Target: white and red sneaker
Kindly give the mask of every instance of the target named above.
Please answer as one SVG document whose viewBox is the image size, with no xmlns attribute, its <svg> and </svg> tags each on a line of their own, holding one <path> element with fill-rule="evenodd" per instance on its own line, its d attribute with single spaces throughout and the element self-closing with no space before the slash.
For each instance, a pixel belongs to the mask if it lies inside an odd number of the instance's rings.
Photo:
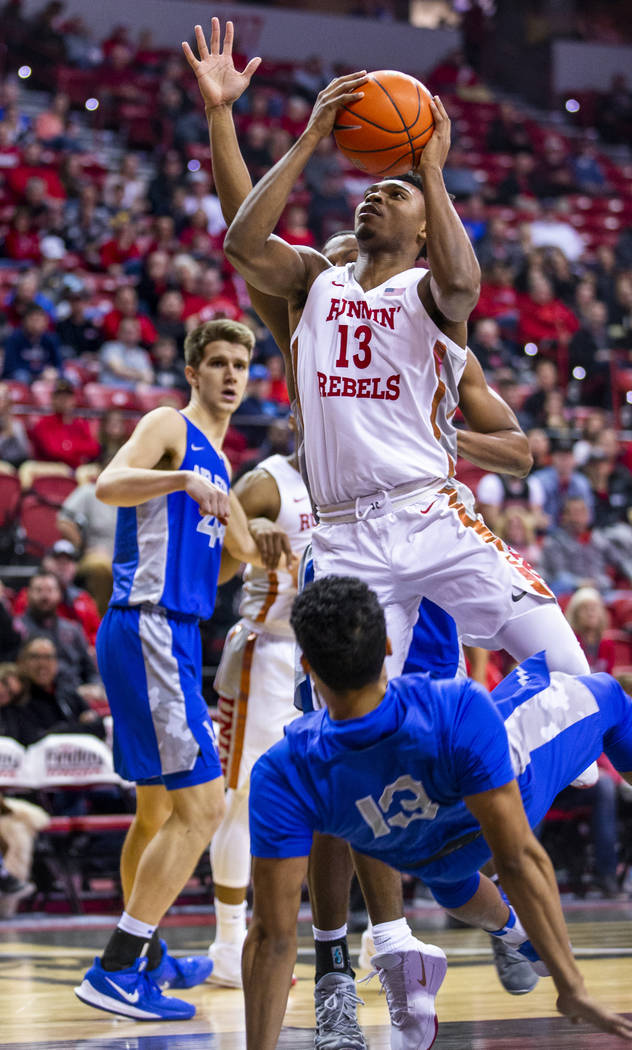
<svg viewBox="0 0 632 1050">
<path fill-rule="evenodd" d="M 438 1029 L 438 1022 L 435 1007 L 435 997 L 446 975 L 447 961 L 445 954 L 440 948 L 412 938 L 407 948 L 394 952 L 375 955 L 371 960 L 371 964 L 378 976 L 386 995 L 392 1027 L 391 1038 L 391 1050 L 429 1050 L 435 1041 Z"/>
</svg>

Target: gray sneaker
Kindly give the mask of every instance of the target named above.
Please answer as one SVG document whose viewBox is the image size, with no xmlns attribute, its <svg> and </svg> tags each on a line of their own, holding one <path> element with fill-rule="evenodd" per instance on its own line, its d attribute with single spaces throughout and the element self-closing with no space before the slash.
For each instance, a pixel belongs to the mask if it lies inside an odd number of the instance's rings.
<svg viewBox="0 0 632 1050">
<path fill-rule="evenodd" d="M 357 1021 L 357 1005 L 365 1003 L 357 996 L 354 978 L 346 974 L 328 973 L 319 980 L 315 987 L 314 993 L 316 1020 L 316 1028 L 314 1040 L 314 1050 L 368 1050 L 367 1043 Z"/>
<path fill-rule="evenodd" d="M 529 961 L 516 949 L 509 946 L 500 937 L 490 936 L 495 965 L 499 980 L 506 991 L 513 995 L 519 995 L 526 994 L 534 989 L 538 982 L 539 978 Z"/>
</svg>

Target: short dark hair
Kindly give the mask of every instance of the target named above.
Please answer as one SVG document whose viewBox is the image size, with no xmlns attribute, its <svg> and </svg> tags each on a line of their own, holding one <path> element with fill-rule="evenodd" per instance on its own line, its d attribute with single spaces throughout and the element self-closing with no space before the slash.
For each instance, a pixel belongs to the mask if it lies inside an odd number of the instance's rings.
<svg viewBox="0 0 632 1050">
<path fill-rule="evenodd" d="M 321 252 L 324 252 L 325 248 L 331 241 L 340 237 L 349 236 L 355 237 L 355 231 L 352 229 L 342 229 L 331 234 L 323 243 L 321 250 Z"/>
<path fill-rule="evenodd" d="M 223 341 L 244 346 L 250 355 L 254 347 L 255 337 L 251 330 L 244 323 L 223 319 L 217 319 L 200 325 L 188 334 L 184 342 L 185 358 L 185 363 L 195 369 L 199 367 L 203 359 L 206 346 L 215 341 Z"/>
<path fill-rule="evenodd" d="M 309 585 L 294 600 L 290 620 L 299 646 L 316 674 L 334 692 L 344 692 L 362 687 L 379 679 L 386 652 L 386 628 L 384 614 L 376 595 L 366 584 L 354 577 L 326 576 Z"/>
<path fill-rule="evenodd" d="M 412 171 L 402 175 L 392 176 L 392 178 L 412 185 L 418 189 L 423 194 L 424 190 L 423 181 L 420 175 Z M 388 176 L 384 177 L 388 179 Z"/>
</svg>

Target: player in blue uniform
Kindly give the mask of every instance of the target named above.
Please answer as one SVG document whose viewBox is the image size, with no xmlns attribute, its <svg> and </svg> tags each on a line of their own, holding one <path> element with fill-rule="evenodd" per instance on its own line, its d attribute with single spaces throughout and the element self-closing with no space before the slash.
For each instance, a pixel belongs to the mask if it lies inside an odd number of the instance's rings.
<svg viewBox="0 0 632 1050">
<path fill-rule="evenodd" d="M 96 640 L 98 660 L 113 717 L 115 770 L 137 785 L 137 811 L 122 851 L 121 870 L 125 910 L 100 959 L 89 969 L 76 993 L 88 1005 L 136 1019 L 181 1019 L 193 1016 L 196 1008 L 187 1002 L 162 995 L 161 988 L 188 988 L 205 980 L 213 966 L 208 958 L 172 959 L 157 933 L 158 924 L 188 879 L 223 816 L 224 786 L 212 725 L 201 690 L 201 642 L 197 623 L 213 613 L 223 543 L 236 560 L 261 562 L 242 508 L 229 490 L 229 468 L 221 449 L 230 418 L 242 399 L 246 386 L 254 337 L 245 325 L 224 320 L 208 322 L 191 332 L 185 342 L 186 374 L 191 387 L 191 401 L 182 412 L 162 407 L 147 414 L 98 479 L 97 496 L 105 502 L 119 507 L 113 564 L 114 594 Z"/>
<path fill-rule="evenodd" d="M 540 973 L 551 975 L 557 987 L 559 1012 L 632 1040 L 632 1022 L 607 1010 L 588 996 L 570 950 L 552 865 L 530 828 L 543 818 L 555 795 L 604 751 L 628 782 L 632 783 L 632 701 L 608 674 L 576 677 L 549 671 L 543 653 L 524 662 L 490 695 L 468 679 L 434 681 L 427 675 L 411 675 L 387 681 L 383 661 L 388 649 L 383 613 L 373 592 L 357 579 L 325 577 L 308 587 L 296 598 L 291 621 L 314 685 L 326 707 L 290 724 L 284 739 L 268 751 L 253 768 L 252 791 L 259 801 L 250 812 L 256 907 L 243 955 L 248 1050 L 274 1050 L 281 1025 L 295 956 L 296 917 L 314 831 L 344 837 L 356 850 L 423 878 L 439 902 L 464 922 L 481 927 L 520 949 Z M 437 1036 L 434 999 L 447 967 L 442 951 L 408 937 L 398 947 L 372 960 L 390 1000 L 393 1048 L 427 1050 Z M 477 869 L 493 857 L 507 898 Z"/>
</svg>

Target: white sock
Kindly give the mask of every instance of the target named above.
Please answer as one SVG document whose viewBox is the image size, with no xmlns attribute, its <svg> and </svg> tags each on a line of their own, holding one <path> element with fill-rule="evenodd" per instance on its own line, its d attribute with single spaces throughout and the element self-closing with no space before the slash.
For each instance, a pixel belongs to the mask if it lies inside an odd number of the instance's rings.
<svg viewBox="0 0 632 1050">
<path fill-rule="evenodd" d="M 405 918 L 403 917 L 399 919 L 374 925 L 372 929 L 372 933 L 376 954 L 396 952 L 406 947 L 413 938 L 412 932 Z"/>
<path fill-rule="evenodd" d="M 337 929 L 333 930 L 321 930 L 313 926 L 312 927 L 314 940 L 316 941 L 325 942 L 338 940 L 346 937 L 347 933 L 347 923 Z"/>
<path fill-rule="evenodd" d="M 149 940 L 157 927 L 136 919 L 124 911 L 117 925 L 119 929 L 134 936 Z"/>
<path fill-rule="evenodd" d="M 214 903 L 216 919 L 216 941 L 223 943 L 241 946 L 246 935 L 246 912 L 247 906 L 246 901 L 236 905 L 222 903 L 216 899 Z"/>
</svg>

